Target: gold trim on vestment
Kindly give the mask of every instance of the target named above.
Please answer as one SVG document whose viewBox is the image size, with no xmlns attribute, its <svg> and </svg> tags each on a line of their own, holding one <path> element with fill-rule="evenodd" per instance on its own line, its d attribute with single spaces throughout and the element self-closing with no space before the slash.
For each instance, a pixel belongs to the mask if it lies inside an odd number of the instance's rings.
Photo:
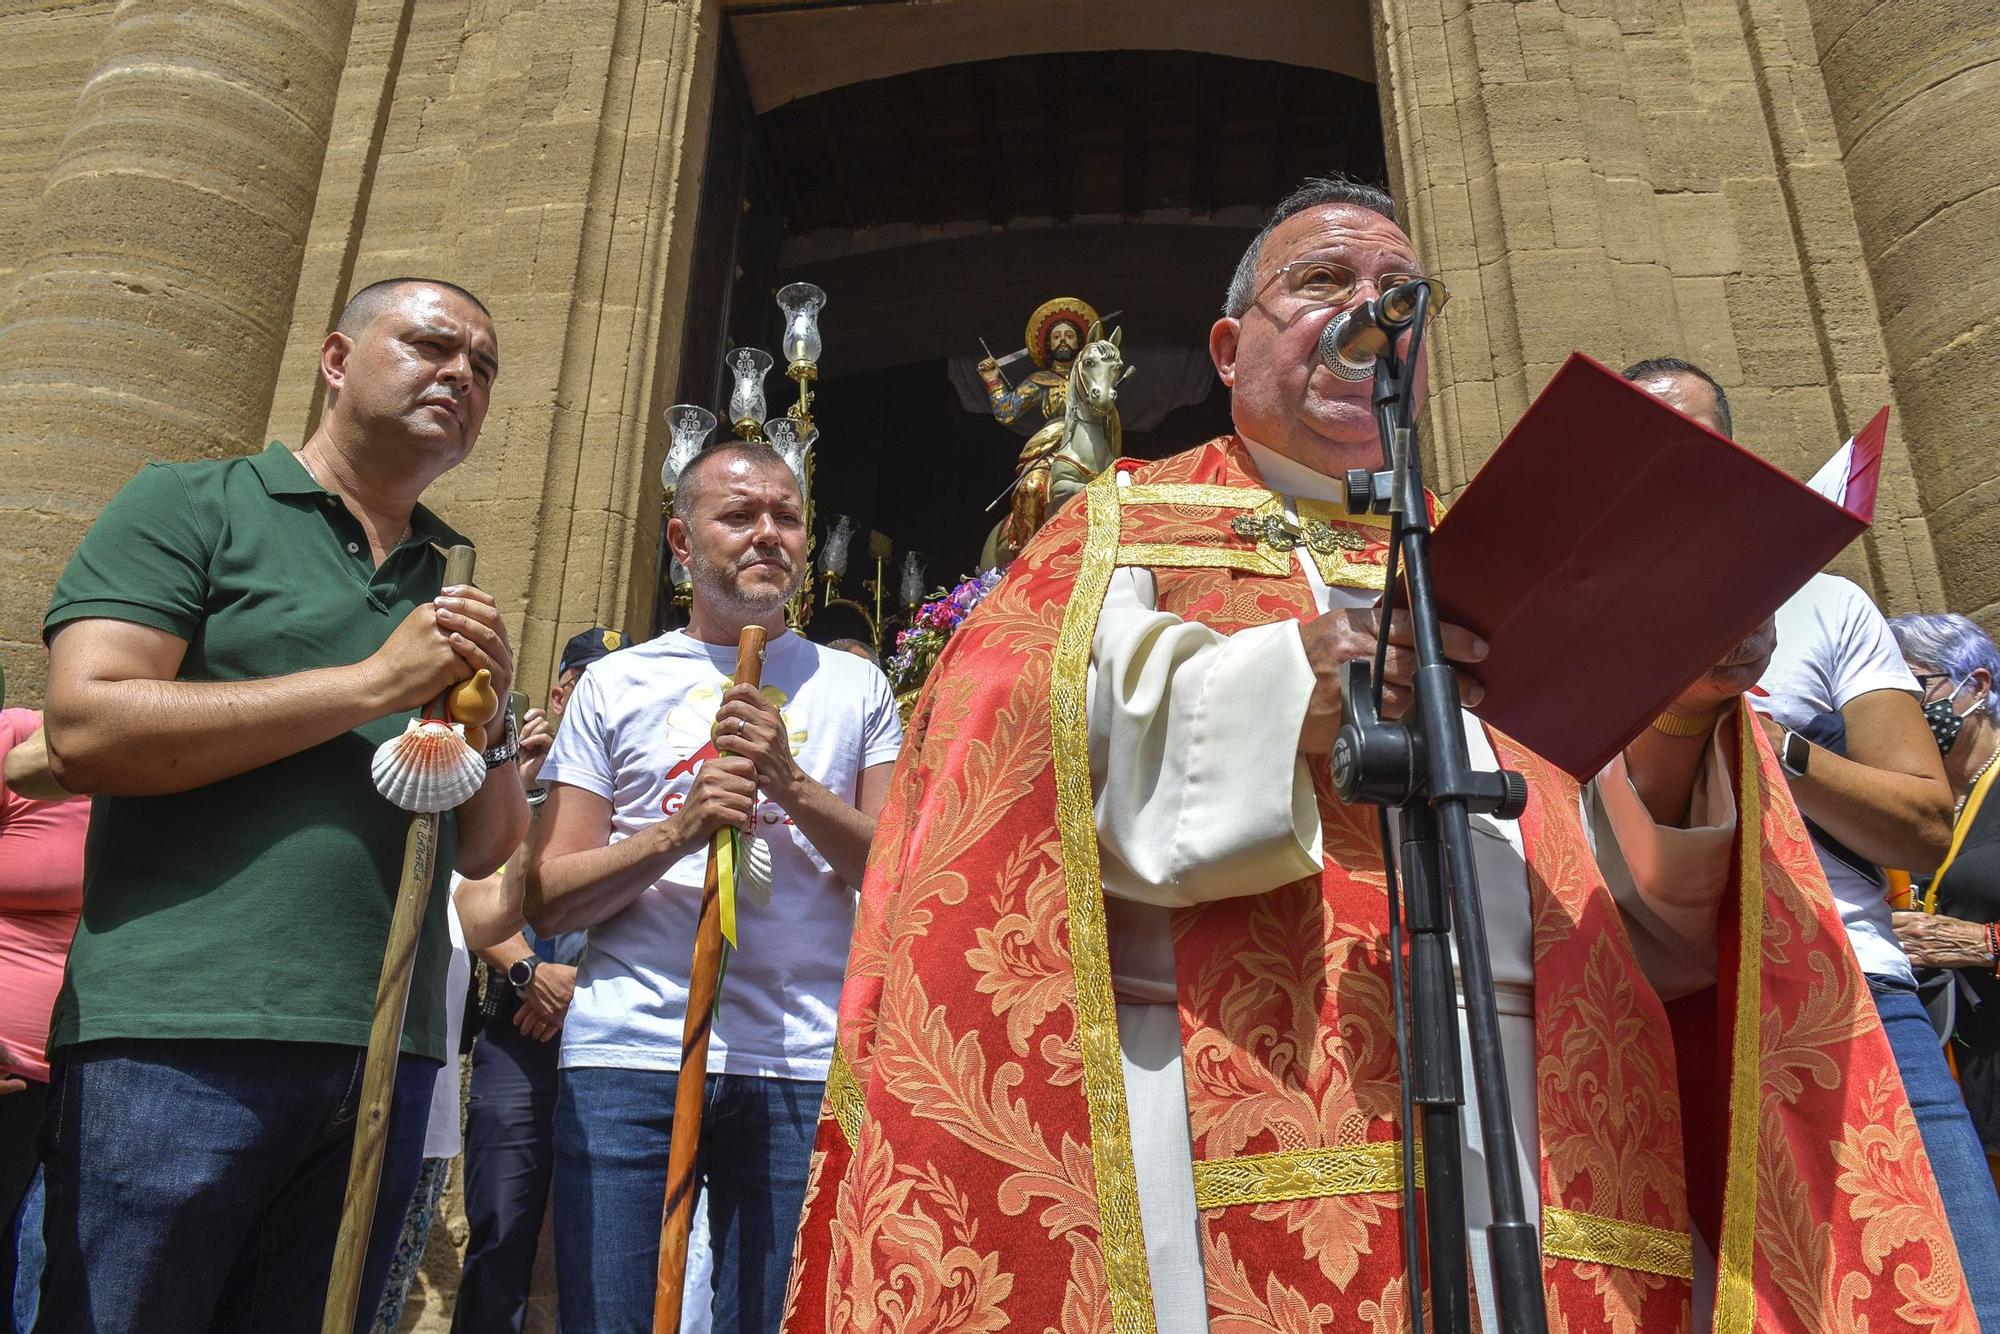
<svg viewBox="0 0 2000 1334">
<path fill-rule="evenodd" d="M 840 1045 L 836 1041 L 829 1067 L 826 1088 L 826 1102 L 828 1111 L 836 1121 L 850 1149 L 854 1149 L 858 1142 L 864 1107 L 864 1096 Z"/>
<path fill-rule="evenodd" d="M 1725 1191 L 1714 1322 L 1714 1334 L 1748 1334 L 1754 1327 L 1757 1306 L 1753 1283 L 1758 1184 L 1759 1122 L 1762 1082 L 1760 1033 L 1761 1011 L 1761 977 L 1764 911 L 1759 757 L 1751 712 L 1739 703 L 1739 918 Z"/>
<path fill-rule="evenodd" d="M 1351 531 L 1359 527 L 1387 530 L 1392 522 L 1385 515 L 1350 515 L 1333 503 L 1294 498 L 1298 519 L 1292 520 L 1284 495 L 1262 488 L 1190 483 L 1186 484 L 1136 484 L 1122 488 L 1119 501 L 1125 513 L 1143 505 L 1245 511 L 1228 528 L 1247 545 L 1241 546 L 1199 544 L 1135 543 L 1119 546 L 1118 565 L 1163 568 L 1222 568 L 1274 576 L 1290 574 L 1296 552 L 1304 552 L 1329 586 L 1383 590 L 1385 571 L 1383 564 L 1351 560 L 1349 553 L 1376 545 Z"/>
<path fill-rule="evenodd" d="M 1579 1211 L 1547 1207 L 1542 1211 L 1542 1248 L 1545 1254 L 1575 1261 L 1602 1264 L 1692 1281 L 1693 1273 L 1691 1234 Z"/>
<path fill-rule="evenodd" d="M 1268 489 L 1208 483 L 1136 483 L 1120 488 L 1119 502 L 1122 508 L 1152 505 L 1162 505 L 1235 510 L 1256 509 L 1277 497 Z"/>
<path fill-rule="evenodd" d="M 1058 827 L 1066 887 L 1071 958 L 1077 997 L 1077 1024 L 1091 1136 L 1101 1247 L 1115 1334 L 1153 1334 L 1156 1328 L 1137 1188 L 1111 974 L 1089 762 L 1086 697 L 1090 653 L 1099 616 L 1115 568 L 1119 545 L 1120 501 L 1116 470 L 1107 469 L 1085 487 L 1088 533 L 1055 650 L 1050 687 L 1051 727 Z"/>
<path fill-rule="evenodd" d="M 1269 552 L 1258 547 L 1240 548 L 1191 544 L 1141 543 L 1119 546 L 1116 563 L 1121 567 L 1182 568 L 1225 568 L 1275 576 L 1287 575 L 1293 566 L 1290 552 Z"/>
<path fill-rule="evenodd" d="M 1377 1141 L 1359 1144 L 1277 1152 L 1194 1162 L 1195 1205 L 1202 1210 L 1239 1205 L 1361 1194 L 1400 1194 L 1403 1185 L 1401 1144 L 1396 1141 Z M 1422 1165 L 1419 1159 L 1418 1176 L 1422 1185 Z"/>
</svg>

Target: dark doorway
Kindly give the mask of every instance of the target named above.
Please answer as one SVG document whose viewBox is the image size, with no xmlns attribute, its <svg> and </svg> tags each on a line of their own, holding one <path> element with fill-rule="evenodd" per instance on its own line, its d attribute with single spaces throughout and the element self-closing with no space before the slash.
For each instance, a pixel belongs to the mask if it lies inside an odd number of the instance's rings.
<svg viewBox="0 0 2000 1334">
<path fill-rule="evenodd" d="M 1227 392 L 1198 365 L 1235 261 L 1270 205 L 1307 175 L 1336 171 L 1379 183 L 1387 175 L 1374 85 L 1325 71 L 1181 50 L 1063 53 L 949 65 L 831 90 L 755 115 L 728 50 L 711 139 L 681 388 L 683 398 L 717 407 L 728 391 L 721 357 L 738 343 L 772 348 L 779 325 L 772 294 L 783 281 L 811 280 L 829 293 L 814 415 L 819 428 L 814 505 L 821 533 L 842 513 L 858 530 L 842 593 L 867 605 L 871 531 L 894 544 L 883 607 L 894 621 L 897 564 L 909 550 L 923 554 L 932 588 L 973 572 L 985 534 L 1004 508 L 984 508 L 1011 481 L 1022 438 L 988 416 L 966 379 L 984 344 L 1000 356 L 1020 348 L 1028 313 L 1050 297 L 1076 296 L 1117 317 L 1136 384 L 1173 376 L 1172 410 L 1124 436 L 1127 455 L 1158 458 L 1229 430 Z M 780 367 L 766 385 L 773 413 L 796 396 Z"/>
</svg>

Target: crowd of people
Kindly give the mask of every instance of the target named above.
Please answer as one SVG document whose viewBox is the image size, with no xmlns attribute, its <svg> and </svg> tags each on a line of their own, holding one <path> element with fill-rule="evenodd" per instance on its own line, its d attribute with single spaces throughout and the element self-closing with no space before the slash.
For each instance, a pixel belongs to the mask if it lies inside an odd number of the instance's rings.
<svg viewBox="0 0 2000 1334">
<path fill-rule="evenodd" d="M 107 504 L 53 590 L 45 709 L 0 711 L 0 1304 L 22 1332 L 319 1329 L 357 1126 L 363 1063 L 410 818 L 375 791 L 369 757 L 444 689 L 483 670 L 502 702 L 480 726 L 486 782 L 446 816 L 416 959 L 354 1329 L 395 1329 L 453 1160 L 462 1156 L 467 1239 L 453 1329 L 519 1332 L 550 1206 L 561 1329 L 650 1331 L 693 955 L 712 838 L 739 830 L 734 949 L 712 1017 L 697 1168 L 702 1200 L 684 1330 L 1407 1328 L 1385 877 L 1373 811 L 1343 806 L 1328 781 L 1345 664 L 1376 653 L 1384 531 L 1340 507 L 1344 472 L 1380 459 L 1369 384 L 1332 376 L 1314 354 L 1326 322 L 1424 265 L 1386 193 L 1339 179 L 1310 181 L 1276 207 L 1230 280 L 1210 344 L 1236 431 L 1165 461 L 1113 468 L 1055 516 L 953 640 L 907 724 L 866 645 L 818 645 L 786 626 L 808 560 L 807 506 L 785 461 L 762 444 L 717 444 L 681 472 L 666 536 L 694 589 L 687 625 L 639 642 L 595 626 L 566 641 L 545 709 L 508 707 L 516 669 L 506 609 L 471 583 L 441 587 L 451 531 L 421 496 L 473 451 L 502 363 L 492 315 L 472 292 L 435 279 L 393 278 L 357 292 L 321 346 L 325 415 L 299 449 L 144 469 Z M 1528 775 L 1528 814 L 1473 822 L 1518 1156 L 1543 1235 L 1546 1298 L 1567 1329 L 1819 1329 L 2000 1327 L 2000 801 L 1987 801 L 2000 758 L 2000 649 L 1963 615 L 1884 616 L 1859 585 L 1822 573 L 1695 682 L 1593 781 L 1580 785 L 1467 714 L 1472 762 Z M 1693 362 L 1660 356 L 1625 377 L 1724 438 L 1734 433 L 1725 387 Z M 1463 1125 L 1474 1310 L 1497 1329 L 1481 1125 Z M 1383 665 L 1388 710 L 1408 708 L 1417 664 L 1399 612 Z M 1443 644 L 1474 707 L 1484 641 L 1447 624 Z M 741 633 L 768 633 L 760 684 L 734 679 Z"/>
</svg>

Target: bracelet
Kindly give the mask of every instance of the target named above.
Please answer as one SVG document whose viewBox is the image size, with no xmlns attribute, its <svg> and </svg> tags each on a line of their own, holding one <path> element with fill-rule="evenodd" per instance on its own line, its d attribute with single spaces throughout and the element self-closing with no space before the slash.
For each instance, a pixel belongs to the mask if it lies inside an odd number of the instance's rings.
<svg viewBox="0 0 2000 1334">
<path fill-rule="evenodd" d="M 542 785 L 526 789 L 525 794 L 526 804 L 531 808 L 540 807 L 548 798 L 549 794 L 547 788 Z"/>
<path fill-rule="evenodd" d="M 1988 963 L 1995 968 L 1996 976 L 2000 976 L 2000 923 L 1985 923 L 1986 949 Z"/>
<path fill-rule="evenodd" d="M 1670 709 L 1657 716 L 1651 723 L 1652 729 L 1668 736 L 1686 738 L 1701 736 L 1712 730 L 1719 718 L 1720 713 L 1704 720 L 1677 713 Z"/>
</svg>

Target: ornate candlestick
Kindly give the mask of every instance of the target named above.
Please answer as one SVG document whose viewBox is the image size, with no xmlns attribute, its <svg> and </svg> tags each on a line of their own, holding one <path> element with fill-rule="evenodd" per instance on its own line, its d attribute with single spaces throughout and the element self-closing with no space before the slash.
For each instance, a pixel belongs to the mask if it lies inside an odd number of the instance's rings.
<svg viewBox="0 0 2000 1334">
<path fill-rule="evenodd" d="M 810 383 L 815 380 L 823 346 L 818 324 L 818 314 L 828 301 L 825 292 L 813 284 L 798 282 L 780 288 L 775 298 L 787 320 L 780 347 L 788 362 L 786 372 L 799 386 L 799 401 L 787 414 L 799 422 L 802 437 L 810 437 L 812 430 Z"/>
</svg>

